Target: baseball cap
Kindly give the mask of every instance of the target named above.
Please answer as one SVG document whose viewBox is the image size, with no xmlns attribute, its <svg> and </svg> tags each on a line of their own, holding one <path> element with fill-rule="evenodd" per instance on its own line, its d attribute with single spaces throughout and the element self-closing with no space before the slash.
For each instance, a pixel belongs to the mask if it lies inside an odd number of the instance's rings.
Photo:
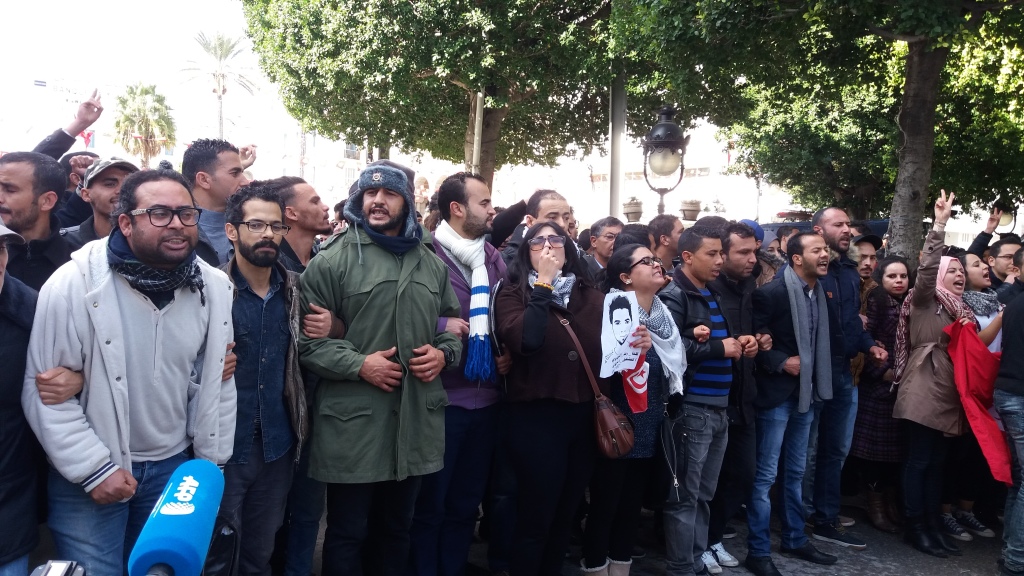
<svg viewBox="0 0 1024 576">
<path fill-rule="evenodd" d="M 873 245 L 876 250 L 881 249 L 883 245 L 883 241 L 879 236 L 872 234 L 865 234 L 856 237 L 852 240 L 852 244 L 856 245 L 863 242 L 868 242 Z"/>
<path fill-rule="evenodd" d="M 763 228 L 756 222 L 752 220 L 748 219 L 743 219 L 738 222 L 745 224 L 749 226 L 754 230 L 754 234 L 755 238 L 758 242 L 763 242 L 765 235 Z"/>
<path fill-rule="evenodd" d="M 24 238 L 15 232 L 0 223 L 0 239 L 6 240 L 17 244 L 25 244 Z"/>
<path fill-rule="evenodd" d="M 131 173 L 140 171 L 135 165 L 123 159 L 114 157 L 97 160 L 89 166 L 83 178 L 82 185 L 83 188 L 88 188 L 96 176 L 109 168 L 116 167 L 127 170 Z"/>
</svg>

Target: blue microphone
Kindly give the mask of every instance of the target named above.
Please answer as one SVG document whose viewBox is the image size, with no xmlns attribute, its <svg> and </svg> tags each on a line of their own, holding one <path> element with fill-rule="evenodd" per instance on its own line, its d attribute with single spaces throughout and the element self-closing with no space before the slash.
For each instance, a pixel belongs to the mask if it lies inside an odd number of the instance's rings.
<svg viewBox="0 0 1024 576">
<path fill-rule="evenodd" d="M 224 489 L 224 476 L 216 465 L 209 461 L 196 459 L 181 464 L 171 476 L 161 497 L 157 502 L 138 539 L 129 557 L 128 570 L 130 576 L 200 576 L 205 563 Z"/>
</svg>

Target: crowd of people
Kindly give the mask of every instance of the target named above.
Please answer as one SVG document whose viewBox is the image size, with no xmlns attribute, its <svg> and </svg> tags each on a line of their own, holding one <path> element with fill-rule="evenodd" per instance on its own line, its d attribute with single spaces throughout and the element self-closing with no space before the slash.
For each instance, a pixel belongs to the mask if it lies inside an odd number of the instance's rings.
<svg viewBox="0 0 1024 576">
<path fill-rule="evenodd" d="M 124 159 L 68 150 L 103 108 L 93 99 L 83 102 L 73 122 L 45 138 L 33 151 L 0 155 L 0 465 L 0 576 L 25 576 L 42 521 L 52 533 L 57 557 L 80 563 L 91 576 L 125 575 L 128 555 L 174 468 L 190 458 L 208 459 L 223 468 L 225 487 L 219 515 L 239 535 L 238 573 L 311 575 L 321 518 L 327 513 L 320 573 L 335 575 L 462 575 L 474 538 L 486 538 L 490 572 L 518 576 L 561 575 L 572 539 L 582 545 L 579 573 L 624 576 L 643 553 L 637 541 L 644 509 L 655 511 L 670 576 L 718 574 L 741 563 L 722 544 L 747 522 L 745 568 L 759 576 L 778 576 L 771 549 L 771 512 L 782 520 L 779 553 L 824 566 L 840 561 L 814 541 L 862 551 L 867 544 L 840 509 L 849 487 L 863 496 L 868 524 L 933 557 L 960 555 L 958 542 L 997 535 L 973 511 L 984 487 L 1007 485 L 1001 573 L 1024 575 L 1024 500 L 1018 499 L 1024 450 L 1024 311 L 1021 239 L 1007 234 L 990 246 L 999 213 L 967 251 L 944 244 L 955 196 L 940 194 L 916 269 L 840 208 L 815 212 L 809 232 L 787 227 L 771 239 L 757 222 L 706 216 L 687 228 L 675 216 L 659 215 L 644 226 L 605 217 L 581 232 L 570 203 L 550 189 L 498 212 L 485 179 L 466 171 L 444 177 L 427 204 L 414 171 L 386 159 L 368 164 L 331 214 L 311 184 L 297 177 L 249 180 L 256 150 L 211 138 L 191 142 L 180 168 L 142 169 Z M 634 388 L 623 373 L 601 378 L 603 303 L 610 292 L 635 297 L 640 321 L 627 344 L 641 353 L 646 387 Z M 595 391 L 611 399 L 631 423 L 634 444 L 620 459 L 599 454 L 594 429 Z M 973 344 L 991 359 L 990 375 L 970 373 L 958 358 Z"/>
</svg>

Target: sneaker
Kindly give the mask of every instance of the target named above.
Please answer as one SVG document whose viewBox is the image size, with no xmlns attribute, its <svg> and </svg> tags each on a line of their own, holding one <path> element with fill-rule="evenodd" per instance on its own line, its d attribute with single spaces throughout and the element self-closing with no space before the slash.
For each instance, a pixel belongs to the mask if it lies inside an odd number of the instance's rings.
<svg viewBox="0 0 1024 576">
<path fill-rule="evenodd" d="M 646 551 L 642 546 L 634 545 L 631 550 L 631 558 L 635 560 L 642 559 L 646 557 Z"/>
<path fill-rule="evenodd" d="M 731 539 L 737 537 L 737 532 L 735 528 L 730 525 L 726 525 L 723 531 L 722 538 L 725 539 Z"/>
<path fill-rule="evenodd" d="M 972 541 L 973 539 L 970 533 L 966 532 L 962 526 L 957 521 L 952 514 L 946 513 L 941 516 L 942 524 L 941 528 L 942 533 L 961 541 Z"/>
<path fill-rule="evenodd" d="M 735 567 L 739 566 L 739 561 L 727 551 L 725 549 L 722 543 L 718 543 L 711 546 L 710 551 L 719 565 L 726 567 Z"/>
<path fill-rule="evenodd" d="M 956 522 L 969 532 L 977 536 L 987 538 L 992 538 L 996 535 L 993 530 L 989 528 L 979 521 L 971 511 L 958 511 L 953 513 Z"/>
<path fill-rule="evenodd" d="M 856 524 L 856 521 L 852 518 L 842 515 L 838 515 L 838 520 L 841 526 L 846 527 L 851 527 Z"/>
<path fill-rule="evenodd" d="M 723 570 L 716 560 L 714 555 L 710 550 L 704 552 L 701 558 L 705 568 L 705 572 L 713 575 L 721 574 Z"/>
<path fill-rule="evenodd" d="M 866 543 L 847 531 L 846 528 L 837 522 L 836 524 L 820 524 L 815 526 L 812 535 L 814 539 L 831 543 L 857 550 L 863 550 L 867 548 Z"/>
</svg>

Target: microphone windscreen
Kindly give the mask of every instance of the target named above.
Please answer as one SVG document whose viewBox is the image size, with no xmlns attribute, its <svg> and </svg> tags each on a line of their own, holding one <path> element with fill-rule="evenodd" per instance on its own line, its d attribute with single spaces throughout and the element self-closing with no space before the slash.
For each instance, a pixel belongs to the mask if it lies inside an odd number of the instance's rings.
<svg viewBox="0 0 1024 576">
<path fill-rule="evenodd" d="M 171 476 L 161 496 L 142 530 L 129 558 L 128 569 L 130 576 L 145 576 L 154 565 L 163 564 L 170 566 L 175 576 L 200 576 L 205 562 L 224 489 L 224 476 L 214 463 L 197 459 L 182 463 Z"/>
</svg>

